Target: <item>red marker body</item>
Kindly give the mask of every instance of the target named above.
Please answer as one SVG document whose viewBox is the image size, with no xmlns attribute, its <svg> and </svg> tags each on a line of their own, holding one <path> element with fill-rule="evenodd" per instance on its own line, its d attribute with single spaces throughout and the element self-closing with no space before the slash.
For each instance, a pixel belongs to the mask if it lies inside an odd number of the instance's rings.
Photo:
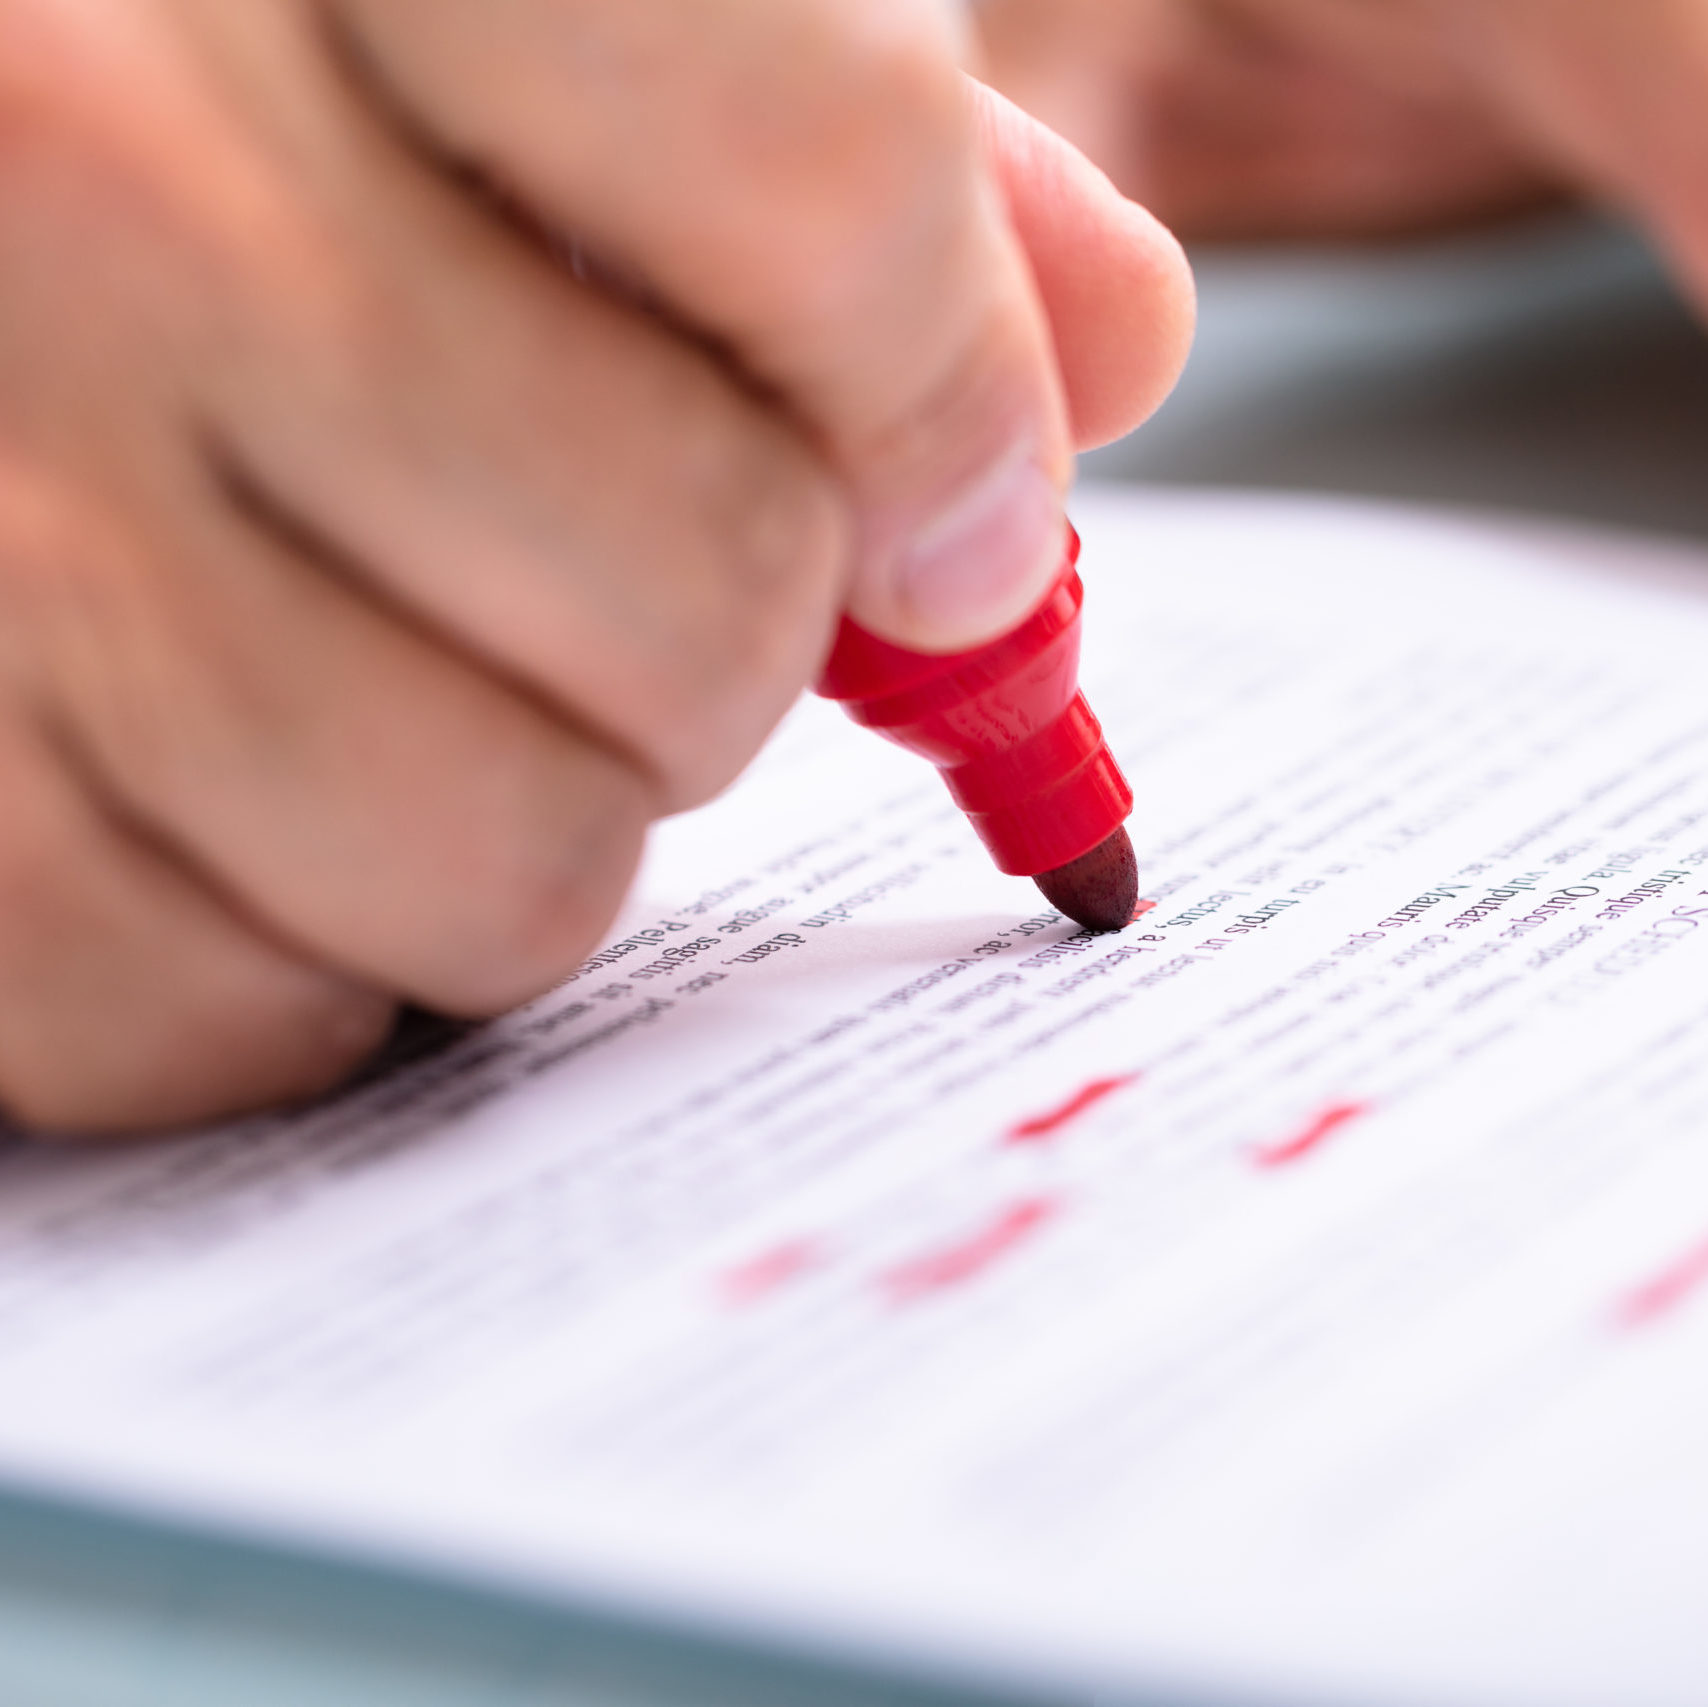
<svg viewBox="0 0 1708 1707">
<path fill-rule="evenodd" d="M 845 618 L 817 691 L 842 704 L 851 718 L 933 763 L 1002 871 L 1035 878 L 1076 861 L 1116 835 L 1133 808 L 1133 794 L 1105 743 L 1100 725 L 1078 689 L 1082 586 L 1076 570 L 1080 542 L 1070 526 L 1062 571 L 1045 600 L 1013 631 L 964 654 L 917 654 L 878 639 Z"/>
</svg>

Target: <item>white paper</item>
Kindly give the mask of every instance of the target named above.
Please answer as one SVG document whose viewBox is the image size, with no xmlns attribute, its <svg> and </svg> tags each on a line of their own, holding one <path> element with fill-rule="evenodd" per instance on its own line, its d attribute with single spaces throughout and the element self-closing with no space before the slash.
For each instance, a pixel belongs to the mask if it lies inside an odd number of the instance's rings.
<svg viewBox="0 0 1708 1707">
<path fill-rule="evenodd" d="M 1708 1685 L 1708 563 L 1681 548 L 1325 502 L 1090 493 L 1079 504 L 1090 593 L 1085 685 L 1139 794 L 1134 831 L 1151 912 L 1118 938 L 1084 936 L 990 866 L 928 769 L 808 703 L 728 798 L 664 829 L 612 943 L 555 995 L 316 1111 L 114 1156 L 0 1150 L 0 1469 L 14 1480 L 800 1643 L 1117 1697 L 1175 1688 L 1237 1702 L 1700 1705 Z"/>
</svg>

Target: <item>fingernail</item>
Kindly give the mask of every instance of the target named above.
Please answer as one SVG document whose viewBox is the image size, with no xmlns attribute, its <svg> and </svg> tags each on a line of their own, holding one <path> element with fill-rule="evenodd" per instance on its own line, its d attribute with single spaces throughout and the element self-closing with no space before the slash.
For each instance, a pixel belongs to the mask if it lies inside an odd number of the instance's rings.
<svg viewBox="0 0 1708 1707">
<path fill-rule="evenodd" d="M 1019 445 L 962 491 L 903 547 L 898 564 L 898 591 L 920 629 L 947 644 L 971 644 L 993 636 L 1022 619 L 1046 592 L 1060 564 L 1065 520 L 1060 494 L 1030 444 Z"/>
</svg>

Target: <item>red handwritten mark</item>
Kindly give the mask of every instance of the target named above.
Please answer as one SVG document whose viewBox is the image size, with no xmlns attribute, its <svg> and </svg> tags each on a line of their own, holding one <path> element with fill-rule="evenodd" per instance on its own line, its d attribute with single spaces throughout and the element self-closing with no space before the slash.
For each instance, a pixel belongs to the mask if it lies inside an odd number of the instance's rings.
<svg viewBox="0 0 1708 1707">
<path fill-rule="evenodd" d="M 1055 1199 L 1040 1197 L 1020 1200 L 999 1212 L 988 1224 L 961 1241 L 898 1266 L 881 1276 L 880 1284 L 895 1302 L 910 1302 L 973 1279 L 1018 1246 L 1056 1215 L 1061 1205 Z"/>
<path fill-rule="evenodd" d="M 1673 1313 L 1708 1285 L 1708 1239 L 1627 1294 L 1617 1306 L 1615 1314 L 1618 1325 L 1632 1330 L 1648 1326 Z"/>
<path fill-rule="evenodd" d="M 726 1271 L 720 1277 L 720 1289 L 728 1302 L 737 1305 L 753 1304 L 818 1265 L 822 1255 L 820 1248 L 811 1241 L 798 1240 L 780 1245 Z"/>
<path fill-rule="evenodd" d="M 1279 1168 L 1299 1161 L 1310 1155 L 1342 1128 L 1370 1112 L 1369 1104 L 1351 1102 L 1329 1106 L 1317 1115 L 1303 1130 L 1284 1140 L 1257 1148 L 1252 1158 L 1256 1166 L 1267 1169 Z"/>
<path fill-rule="evenodd" d="M 1056 1108 L 1020 1122 L 1009 1128 L 1006 1137 L 1009 1143 L 1029 1143 L 1049 1139 L 1092 1107 L 1114 1093 L 1137 1082 L 1142 1075 L 1130 1073 L 1122 1076 L 1092 1080 Z"/>
</svg>

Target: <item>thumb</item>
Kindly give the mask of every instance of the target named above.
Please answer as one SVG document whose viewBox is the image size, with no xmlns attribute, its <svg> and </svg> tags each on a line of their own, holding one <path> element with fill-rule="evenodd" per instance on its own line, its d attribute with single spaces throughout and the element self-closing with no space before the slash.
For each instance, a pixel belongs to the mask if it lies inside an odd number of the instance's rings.
<svg viewBox="0 0 1708 1707">
<path fill-rule="evenodd" d="M 1010 281 L 1006 327 L 1035 326 L 1043 346 L 1033 356 L 1065 398 L 1069 435 L 1076 448 L 1087 449 L 1132 430 L 1158 407 L 1178 379 L 1191 343 L 1196 311 L 1192 275 L 1179 244 L 1159 221 L 1127 198 L 1077 149 L 992 89 L 966 79 L 986 167 L 997 194 L 1002 254 Z M 1035 603 L 1059 567 L 1060 519 L 1054 507 L 1047 540 L 986 501 L 997 482 L 987 477 L 969 486 L 966 499 L 946 513 L 960 522 L 979 514 L 984 525 L 954 528 L 962 598 L 927 613 L 918 599 L 898 598 L 882 555 L 864 554 L 851 591 L 849 610 L 865 627 L 917 649 L 958 648 L 1012 625 Z M 1023 558 L 1034 559 L 1041 538 L 1046 554 L 1025 574 L 1014 573 Z"/>
<path fill-rule="evenodd" d="M 1159 221 L 1127 198 L 1077 149 L 992 89 L 973 84 L 987 161 L 1005 198 L 1009 219 L 1028 261 L 1052 333 L 1077 449 L 1086 450 L 1129 432 L 1155 411 L 1175 384 L 1186 360 L 1194 329 L 1195 303 L 1191 272 L 1179 244 Z"/>
</svg>

